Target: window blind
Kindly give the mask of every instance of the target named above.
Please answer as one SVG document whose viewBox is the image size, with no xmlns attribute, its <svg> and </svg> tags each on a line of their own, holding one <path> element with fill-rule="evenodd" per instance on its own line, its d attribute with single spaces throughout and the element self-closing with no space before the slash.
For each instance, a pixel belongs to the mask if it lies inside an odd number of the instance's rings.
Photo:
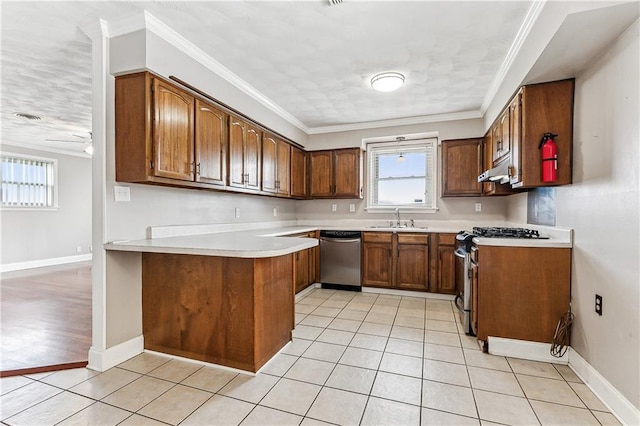
<svg viewBox="0 0 640 426">
<path fill-rule="evenodd" d="M 54 161 L 50 160 L 32 159 L 6 155 L 2 155 L 0 164 L 1 184 L 0 190 L 2 207 L 53 207 L 53 175 Z"/>
</svg>

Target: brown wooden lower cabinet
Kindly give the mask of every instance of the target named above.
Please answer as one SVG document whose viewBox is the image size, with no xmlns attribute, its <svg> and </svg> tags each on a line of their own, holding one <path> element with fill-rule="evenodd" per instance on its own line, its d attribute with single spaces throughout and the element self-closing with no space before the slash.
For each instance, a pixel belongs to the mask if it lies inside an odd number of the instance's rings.
<svg viewBox="0 0 640 426">
<path fill-rule="evenodd" d="M 552 341 L 558 321 L 569 309 L 570 296 L 571 248 L 509 247 L 487 246 L 482 245 L 477 252 L 476 286 L 477 296 L 474 305 L 477 309 L 477 335 L 479 340 L 486 340 L 490 336 L 548 343 Z"/>
<path fill-rule="evenodd" d="M 437 293 L 456 294 L 456 260 L 454 252 L 455 252 L 455 240 L 456 234 L 437 234 L 437 288 Z"/>
<path fill-rule="evenodd" d="M 363 232 L 362 281 L 363 286 L 423 291 L 427 291 L 429 284 L 429 234 L 416 233 Z"/>
<path fill-rule="evenodd" d="M 319 246 L 314 247 L 294 253 L 294 284 L 295 294 L 305 289 L 316 282 L 318 279 L 318 272 Z M 302 234 L 289 235 L 289 237 L 294 237 L 317 238 L 317 231 L 311 231 L 313 232 L 300 233 Z"/>
<path fill-rule="evenodd" d="M 294 326 L 293 268 L 294 254 L 276 257 L 255 259 L 175 254 L 142 253 L 142 300 L 144 347 L 151 350 L 254 372 L 261 367 L 291 339 Z"/>
</svg>

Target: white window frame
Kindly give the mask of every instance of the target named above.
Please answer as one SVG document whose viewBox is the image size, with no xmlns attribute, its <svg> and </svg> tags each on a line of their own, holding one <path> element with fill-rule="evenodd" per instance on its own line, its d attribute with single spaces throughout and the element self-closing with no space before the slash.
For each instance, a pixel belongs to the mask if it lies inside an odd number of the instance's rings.
<svg viewBox="0 0 640 426">
<path fill-rule="evenodd" d="M 0 199 L 0 210 L 7 211 L 7 210 L 24 211 L 53 211 L 58 210 L 58 160 L 53 158 L 43 157 L 17 153 L 1 151 L 0 156 L 33 161 L 39 161 L 51 164 L 47 183 L 51 188 L 51 205 L 39 206 L 28 205 L 24 206 L 4 205 Z"/>
<path fill-rule="evenodd" d="M 394 212 L 396 208 L 406 211 L 421 213 L 435 213 L 438 211 L 437 202 L 438 197 L 437 190 L 437 169 L 438 139 L 436 135 L 428 134 L 417 137 L 410 135 L 404 136 L 406 140 L 394 140 L 398 137 L 380 139 L 382 138 L 377 138 L 366 141 L 366 153 L 367 158 L 366 165 L 366 211 L 369 213 L 387 213 Z M 429 164 L 426 171 L 427 177 L 430 175 L 431 181 L 427 182 L 426 189 L 431 192 L 432 196 L 430 205 L 423 205 L 417 206 L 404 204 L 379 206 L 373 203 L 375 180 L 373 177 L 373 168 L 374 152 L 378 150 L 393 148 L 401 152 L 403 147 L 408 148 L 427 145 L 431 147 L 431 164 Z"/>
</svg>

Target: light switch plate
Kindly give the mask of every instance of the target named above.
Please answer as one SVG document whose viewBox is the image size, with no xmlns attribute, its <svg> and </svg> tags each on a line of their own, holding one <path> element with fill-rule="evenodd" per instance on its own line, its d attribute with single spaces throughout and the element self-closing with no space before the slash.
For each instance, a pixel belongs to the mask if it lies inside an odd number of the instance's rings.
<svg viewBox="0 0 640 426">
<path fill-rule="evenodd" d="M 349 211 L 353 213 L 353 212 L 357 211 L 355 209 L 355 204 L 351 203 L 350 205 L 349 203 Z"/>
<path fill-rule="evenodd" d="M 475 205 L 475 211 L 477 212 L 481 212 L 482 210 L 482 204 L 480 202 L 476 202 Z"/>
<path fill-rule="evenodd" d="M 116 202 L 129 202 L 130 200 L 130 188 L 125 186 L 114 186 L 114 198 Z"/>
<path fill-rule="evenodd" d="M 235 218 L 240 218 L 240 208 L 235 208 L 234 210 Z"/>
<path fill-rule="evenodd" d="M 332 212 L 337 212 L 337 205 L 338 204 L 334 203 L 332 205 Z"/>
<path fill-rule="evenodd" d="M 276 217 L 277 217 L 278 213 L 277 210 L 278 209 L 274 207 L 273 210 L 273 216 Z"/>
</svg>

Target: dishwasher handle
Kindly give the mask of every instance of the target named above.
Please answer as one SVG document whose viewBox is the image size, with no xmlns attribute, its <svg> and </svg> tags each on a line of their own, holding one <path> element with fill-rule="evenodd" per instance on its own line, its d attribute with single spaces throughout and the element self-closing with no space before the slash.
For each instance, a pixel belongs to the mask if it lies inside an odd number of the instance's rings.
<svg viewBox="0 0 640 426">
<path fill-rule="evenodd" d="M 348 239 L 342 238 L 341 238 L 320 237 L 320 241 L 334 242 L 337 243 L 351 243 L 360 242 L 361 238 Z"/>
</svg>

